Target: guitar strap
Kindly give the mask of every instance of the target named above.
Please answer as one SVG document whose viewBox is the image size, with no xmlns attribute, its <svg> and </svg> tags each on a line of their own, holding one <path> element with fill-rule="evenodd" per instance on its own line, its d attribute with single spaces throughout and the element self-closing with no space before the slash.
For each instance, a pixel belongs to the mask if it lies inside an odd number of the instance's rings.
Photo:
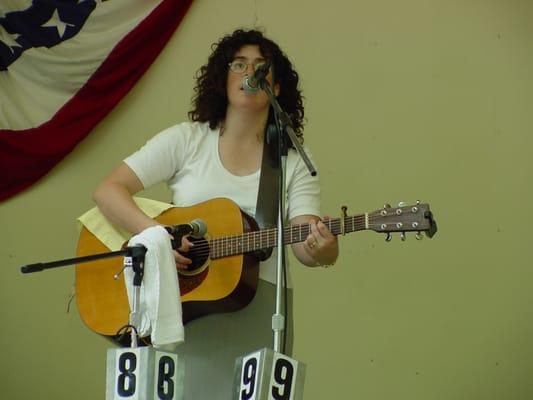
<svg viewBox="0 0 533 400">
<path fill-rule="evenodd" d="M 277 133 L 275 124 L 272 123 L 267 125 L 264 137 L 264 142 L 260 177 L 255 217 L 260 229 L 265 229 L 277 227 L 278 207 L 279 200 L 278 198 L 279 174 L 280 169 L 276 137 Z M 263 250 L 257 252 L 256 257 L 261 261 L 268 259 L 272 253 L 272 248 Z"/>
</svg>

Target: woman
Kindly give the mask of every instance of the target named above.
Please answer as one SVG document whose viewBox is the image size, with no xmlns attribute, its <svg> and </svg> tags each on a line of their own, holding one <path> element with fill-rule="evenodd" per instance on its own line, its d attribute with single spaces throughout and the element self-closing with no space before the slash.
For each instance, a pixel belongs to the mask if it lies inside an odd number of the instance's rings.
<svg viewBox="0 0 533 400">
<path fill-rule="evenodd" d="M 171 127 L 152 138 L 143 148 L 124 160 L 96 189 L 93 196 L 102 213 L 113 223 L 135 234 L 158 223 L 143 213 L 132 199 L 132 194 L 164 180 L 172 190 L 172 201 L 177 206 L 190 206 L 215 197 L 226 197 L 236 202 L 245 212 L 254 215 L 257 199 L 265 130 L 269 117 L 269 97 L 262 91 L 252 93 L 242 89 L 243 80 L 252 74 L 258 66 L 268 61 L 272 67 L 267 77 L 282 108 L 292 116 L 294 130 L 302 137 L 303 104 L 298 85 L 298 77 L 290 62 L 277 45 L 257 30 L 237 30 L 216 43 L 206 65 L 199 70 L 192 111 L 188 114 L 192 121 Z M 193 321 L 186 326 L 186 341 L 177 349 L 185 358 L 186 370 L 185 399 L 225 399 L 230 398 L 234 358 L 262 347 L 271 347 L 272 335 L 270 324 L 274 301 L 275 257 L 260 267 L 260 281 L 256 296 L 250 305 L 243 310 L 235 313 L 214 315 Z M 317 177 L 311 177 L 295 150 L 290 148 L 287 159 L 286 176 L 287 199 L 286 212 L 290 224 L 310 223 L 311 231 L 305 241 L 291 245 L 295 256 L 302 264 L 313 267 L 334 264 L 338 255 L 338 242 L 319 218 L 319 189 Z M 174 252 L 177 268 L 184 269 L 192 261 L 185 256 L 191 243 L 184 239 L 179 252 Z M 243 336 L 250 326 L 255 333 Z M 214 375 L 207 385 L 205 377 Z"/>
</svg>

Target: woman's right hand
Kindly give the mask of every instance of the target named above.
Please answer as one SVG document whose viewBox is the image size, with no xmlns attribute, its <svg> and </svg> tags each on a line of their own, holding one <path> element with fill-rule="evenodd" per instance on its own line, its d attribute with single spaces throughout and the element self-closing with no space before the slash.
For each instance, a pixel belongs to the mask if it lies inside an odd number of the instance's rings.
<svg viewBox="0 0 533 400">
<path fill-rule="evenodd" d="M 183 236 L 181 242 L 181 246 L 177 250 L 173 249 L 173 253 L 176 264 L 176 268 L 180 270 L 186 270 L 188 266 L 192 263 L 192 260 L 186 257 L 184 254 L 188 253 L 190 249 L 194 246 L 194 243 L 188 240 L 187 236 Z"/>
</svg>

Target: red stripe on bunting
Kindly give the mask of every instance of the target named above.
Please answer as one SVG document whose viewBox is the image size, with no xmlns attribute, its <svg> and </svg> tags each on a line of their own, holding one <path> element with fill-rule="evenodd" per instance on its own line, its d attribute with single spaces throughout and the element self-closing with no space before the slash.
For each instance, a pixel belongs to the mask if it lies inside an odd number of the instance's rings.
<svg viewBox="0 0 533 400">
<path fill-rule="evenodd" d="M 89 134 L 96 124 L 104 118 L 135 84 L 155 59 L 168 41 L 190 7 L 192 0 L 164 0 L 157 8 L 119 42 L 101 65 L 81 89 L 47 122 L 36 128 L 17 131 L 0 129 L 0 201 L 8 198 L 29 187 L 49 171 L 71 151 L 84 138 Z"/>
</svg>

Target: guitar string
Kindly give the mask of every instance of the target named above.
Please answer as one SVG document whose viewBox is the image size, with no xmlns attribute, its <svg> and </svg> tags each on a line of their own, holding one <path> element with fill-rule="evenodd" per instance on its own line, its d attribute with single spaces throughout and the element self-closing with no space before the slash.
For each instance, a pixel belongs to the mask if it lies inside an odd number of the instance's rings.
<svg viewBox="0 0 533 400">
<path fill-rule="evenodd" d="M 220 237 L 212 240 L 208 242 L 206 241 L 200 246 L 193 247 L 190 251 L 191 255 L 204 256 L 214 253 L 215 256 L 226 256 L 238 254 L 245 252 L 253 251 L 254 247 L 249 243 L 253 240 L 255 244 L 259 234 L 260 249 L 267 247 L 273 247 L 276 244 L 271 242 L 277 239 L 277 229 L 267 229 L 269 230 L 247 232 L 242 234 Z M 296 233 L 300 238 L 302 233 L 307 236 L 310 231 L 310 224 L 301 224 L 299 225 L 294 225 L 283 228 L 284 237 L 292 239 Z M 359 215 L 346 218 L 345 225 L 352 225 L 354 231 L 358 222 L 363 222 L 364 215 Z M 338 218 L 326 221 L 330 228 L 338 228 L 341 224 L 341 220 Z M 368 227 L 374 227 L 381 226 L 381 224 L 370 223 Z M 266 247 L 262 244 L 264 238 L 267 243 Z M 359 226 L 364 229 L 364 224 Z M 370 216 L 373 220 L 376 216 Z M 383 216 L 377 216 L 377 218 L 381 218 Z M 299 239 L 297 242 L 304 241 Z M 272 246 L 267 245 L 272 243 Z"/>
<path fill-rule="evenodd" d="M 252 240 L 259 239 L 260 243 L 259 249 L 272 246 L 263 246 L 263 238 L 268 244 L 277 238 L 277 228 L 258 231 L 247 232 L 243 234 L 219 237 L 210 241 L 204 241 L 201 245 L 190 248 L 189 254 L 200 257 L 207 256 L 211 253 L 216 253 L 215 256 L 227 256 L 242 253 L 245 249 L 247 253 L 255 249 L 251 244 Z M 301 224 L 299 225 L 294 225 L 283 228 L 284 237 L 292 239 L 296 235 L 301 238 L 301 233 L 307 237 L 310 231 L 310 224 Z M 358 222 L 360 227 L 364 229 L 364 215 L 356 215 L 358 216 L 346 217 L 345 225 L 351 226 L 355 229 Z M 330 228 L 341 228 L 341 220 L 338 218 L 325 221 Z M 303 242 L 304 240 L 294 241 L 296 242 Z M 238 250 L 234 254 L 233 250 Z"/>
<path fill-rule="evenodd" d="M 205 241 L 200 246 L 192 247 L 189 252 L 193 255 L 204 256 L 214 253 L 221 256 L 238 254 L 255 250 L 251 244 L 252 240 L 256 245 L 256 239 L 260 240 L 259 249 L 267 247 L 272 247 L 276 244 L 271 242 L 277 239 L 277 229 L 267 229 L 269 230 L 247 232 L 242 234 L 220 237 L 209 241 Z M 302 233 L 307 237 L 310 230 L 310 224 L 301 224 L 299 225 L 294 225 L 283 228 L 284 237 L 292 240 L 295 234 L 300 238 Z M 354 231 L 358 222 L 362 222 L 363 216 L 346 217 L 349 226 L 351 224 Z M 330 229 L 334 230 L 340 226 L 340 219 L 335 219 L 328 222 Z M 371 223 L 368 227 L 375 227 L 382 225 Z M 305 240 L 299 240 L 291 243 L 301 242 Z M 358 226 L 364 229 L 364 224 Z M 263 238 L 266 242 L 266 245 L 263 244 Z M 232 252 L 236 249 L 236 253 Z"/>
<path fill-rule="evenodd" d="M 221 255 L 231 255 L 232 251 L 237 248 L 248 249 L 247 251 L 253 251 L 254 247 L 250 244 L 253 242 L 257 243 L 256 239 L 259 240 L 260 249 L 274 246 L 264 246 L 263 242 L 269 243 L 277 239 L 277 229 L 267 229 L 267 230 L 247 232 L 243 234 L 219 237 L 208 242 L 204 241 L 201 245 L 192 247 L 189 253 L 195 253 L 192 255 L 205 256 L 212 252 L 209 250 L 214 249 L 216 254 L 221 253 Z M 307 236 L 309 234 L 310 228 L 308 224 L 303 224 L 299 225 L 295 225 L 283 228 L 284 237 L 292 239 L 298 231 L 302 231 L 303 235 Z M 336 221 L 338 224 L 340 227 L 340 222 Z M 222 246 L 222 250 L 218 248 Z M 221 250 L 220 252 L 215 250 Z"/>
<path fill-rule="evenodd" d="M 228 256 L 275 246 L 278 232 L 277 228 L 258 231 L 246 232 L 241 234 L 218 237 L 209 241 L 205 241 L 200 245 L 192 248 L 189 252 L 191 255 L 202 257 L 211 255 L 215 257 L 221 257 Z M 309 224 L 294 225 L 283 227 L 283 235 L 290 239 L 289 243 L 297 243 L 305 240 L 300 240 L 292 241 L 296 235 L 300 239 L 302 235 L 307 238 L 311 229 Z M 358 228 L 365 229 L 365 214 L 345 217 L 345 229 L 351 227 L 355 230 Z M 338 227 L 342 229 L 341 217 L 324 221 L 335 234 Z M 377 219 L 382 219 L 388 217 L 378 214 L 370 214 L 368 228 L 381 227 L 379 223 L 373 223 Z M 257 240 L 259 240 L 259 248 L 257 245 Z M 254 242 L 255 247 L 250 243 Z M 267 242 L 264 245 L 263 241 Z"/>
</svg>

